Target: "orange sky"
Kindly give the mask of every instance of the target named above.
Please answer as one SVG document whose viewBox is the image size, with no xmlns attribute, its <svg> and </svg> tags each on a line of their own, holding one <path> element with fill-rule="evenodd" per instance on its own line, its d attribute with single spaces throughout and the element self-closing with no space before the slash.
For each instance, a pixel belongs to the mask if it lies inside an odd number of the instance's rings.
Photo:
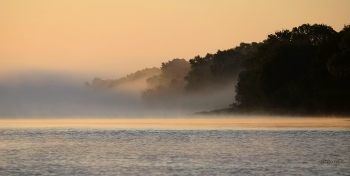
<svg viewBox="0 0 350 176">
<path fill-rule="evenodd" d="M 236 46 L 241 42 L 262 41 L 268 34 L 278 30 L 291 28 L 306 23 L 323 23 L 331 26 L 338 31 L 346 24 L 350 24 L 350 0 L 263 0 L 167 0 L 130 0 L 126 1 L 118 0 L 0 0 L 0 75 L 25 71 L 41 70 L 46 71 L 56 71 L 77 74 L 82 74 L 107 78 L 114 78 L 147 67 L 160 66 L 161 62 L 177 58 L 189 59 L 196 55 L 204 55 L 209 52 L 213 53 L 220 49 L 228 49 Z"/>
</svg>

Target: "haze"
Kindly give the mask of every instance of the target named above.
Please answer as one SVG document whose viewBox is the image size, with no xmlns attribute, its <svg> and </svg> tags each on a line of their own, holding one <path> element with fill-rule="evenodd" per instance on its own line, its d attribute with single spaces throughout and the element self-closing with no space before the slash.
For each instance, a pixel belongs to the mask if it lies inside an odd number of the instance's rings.
<svg viewBox="0 0 350 176">
<path fill-rule="evenodd" d="M 261 42 L 269 34 L 279 30 L 290 28 L 306 23 L 317 23 L 331 25 L 337 32 L 349 23 L 350 11 L 346 8 L 350 7 L 350 2 L 346 0 L 274 1 L 235 1 L 229 0 L 215 1 L 211 0 L 203 1 L 196 0 L 192 1 L 179 0 L 173 1 L 162 1 L 158 0 L 140 1 L 133 0 L 127 1 L 101 0 L 103 1 L 81 0 L 72 1 L 68 0 L 52 1 L 38 0 L 24 1 L 0 0 L 0 117 L 30 117 L 95 116 L 150 116 L 150 114 L 183 116 L 200 111 L 227 108 L 234 100 L 235 79 L 230 86 L 204 94 L 171 94 L 168 99 L 161 99 L 160 104 L 165 100 L 169 103 L 158 109 L 153 109 L 142 103 L 140 92 L 145 90 L 147 77 L 111 91 L 98 91 L 87 89 L 84 83 L 96 77 L 106 80 L 114 80 L 144 68 L 161 67 L 162 63 L 177 58 L 183 58 L 187 61 L 197 55 L 203 56 L 207 54 L 236 47 L 242 42 Z M 176 82 L 184 82 L 182 75 Z M 175 84 L 169 77 L 169 85 Z"/>
</svg>

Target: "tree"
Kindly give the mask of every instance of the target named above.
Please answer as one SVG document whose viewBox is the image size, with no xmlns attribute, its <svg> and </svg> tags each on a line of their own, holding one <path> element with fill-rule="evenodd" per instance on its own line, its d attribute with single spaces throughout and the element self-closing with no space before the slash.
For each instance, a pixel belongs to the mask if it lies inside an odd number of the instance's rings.
<svg viewBox="0 0 350 176">
<path fill-rule="evenodd" d="M 334 76 L 347 76 L 349 70 L 347 50 L 347 40 L 346 29 L 341 32 L 342 37 L 330 27 L 322 24 L 315 24 L 313 25 L 305 24 L 290 30 L 284 30 L 268 35 L 267 39 L 259 46 L 256 52 L 245 59 L 242 64 L 245 70 L 240 73 L 236 90 L 236 101 L 231 105 L 234 109 L 241 110 L 253 110 L 280 113 L 298 113 L 302 114 L 319 113 L 333 113 L 350 111 L 349 91 L 350 89 L 350 80 L 346 78 L 338 78 Z M 336 47 L 336 43 L 341 37 L 340 49 Z"/>
<path fill-rule="evenodd" d="M 335 76 L 340 77 L 346 77 L 350 75 L 350 25 L 348 25 L 344 27 L 344 28 L 340 33 L 341 37 L 341 41 L 338 45 L 339 47 L 339 51 L 333 54 L 331 58 L 328 60 L 327 67 L 330 73 Z"/>
<path fill-rule="evenodd" d="M 212 54 L 208 54 L 204 57 L 196 56 L 192 59 L 189 60 L 190 68 L 188 74 L 183 78 L 187 81 L 186 90 L 191 91 L 197 91 L 209 86 L 213 81 L 213 76 L 210 71 L 210 66 L 212 65 L 213 61 L 213 56 Z"/>
<path fill-rule="evenodd" d="M 254 42 L 250 44 L 246 43 L 241 43 L 240 46 L 231 49 L 220 51 L 222 50 L 218 50 L 216 54 L 208 54 L 204 57 L 197 56 L 189 60 L 190 66 L 190 70 L 184 79 L 188 82 L 185 90 L 192 91 L 205 91 L 214 89 L 235 83 L 237 79 L 238 75 L 242 70 L 241 64 L 245 57 L 246 57 L 256 50 L 256 49 L 259 44 Z"/>
<path fill-rule="evenodd" d="M 174 59 L 172 60 L 161 64 L 161 71 L 159 75 L 155 75 L 146 79 L 148 80 L 146 80 L 148 86 L 146 90 L 142 92 L 142 98 L 146 101 L 158 99 L 162 97 L 171 96 L 175 95 L 183 91 L 184 88 L 186 84 L 186 80 L 185 82 L 184 77 L 188 72 L 190 67 L 188 62 L 184 59 Z"/>
</svg>

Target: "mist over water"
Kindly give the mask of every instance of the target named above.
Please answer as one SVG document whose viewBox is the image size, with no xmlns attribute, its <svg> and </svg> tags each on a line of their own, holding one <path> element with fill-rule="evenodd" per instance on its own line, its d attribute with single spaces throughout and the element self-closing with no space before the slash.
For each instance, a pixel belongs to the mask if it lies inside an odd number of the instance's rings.
<svg viewBox="0 0 350 176">
<path fill-rule="evenodd" d="M 44 117 L 53 116 L 57 117 L 74 116 L 89 116 L 132 115 L 138 112 L 142 109 L 137 93 L 130 91 L 106 92 L 104 91 L 94 92 L 84 87 L 83 80 L 82 78 L 74 78 L 74 76 L 61 74 L 40 73 L 42 74 L 22 75 L 17 75 L 13 77 L 4 79 L 0 84 L 1 105 L 0 116 L 5 117 Z"/>
<path fill-rule="evenodd" d="M 69 0 L 51 1 L 0 1 L 0 176 L 27 175 L 219 175 L 350 175 L 350 35 L 349 12 L 350 1 L 278 1 L 235 1 L 231 0 L 215 1 L 73 1 Z"/>
<path fill-rule="evenodd" d="M 39 174 L 50 175 L 54 174 L 65 175 L 169 175 L 173 174 L 186 175 L 260 175 L 264 174 L 277 175 L 289 174 L 314 175 L 336 175 L 349 174 L 349 132 L 350 122 L 349 118 L 261 118 L 245 116 L 234 116 L 237 118 L 200 118 L 186 118 L 195 111 L 221 107 L 219 103 L 232 100 L 228 95 L 232 87 L 228 87 L 215 92 L 196 94 L 189 96 L 183 95 L 158 101 L 168 101 L 164 106 L 153 106 L 145 104 L 140 97 L 141 93 L 136 87 L 142 87 L 139 81 L 111 90 L 90 89 L 83 84 L 86 79 L 70 75 L 48 74 L 29 74 L 3 78 L 0 82 L 0 123 L 0 175 L 34 175 Z M 83 117 L 80 119 L 73 119 L 69 117 Z M 175 116 L 180 118 L 166 118 Z"/>
<path fill-rule="evenodd" d="M 167 101 L 161 106 L 153 106 L 141 100 L 141 94 L 145 87 L 145 80 L 138 80 L 134 82 L 125 84 L 111 90 L 96 90 L 87 88 L 84 82 L 92 77 L 85 76 L 71 75 L 61 73 L 47 72 L 31 72 L 27 73 L 17 74 L 0 78 L 0 118 L 13 118 L 42 117 L 46 118 L 53 117 L 131 117 L 168 117 L 190 115 L 198 111 L 208 110 L 227 107 L 234 97 L 233 93 L 233 87 L 224 88 L 219 91 L 213 93 L 177 96 L 162 99 L 161 101 Z M 232 94 L 231 97 L 226 95 Z"/>
</svg>

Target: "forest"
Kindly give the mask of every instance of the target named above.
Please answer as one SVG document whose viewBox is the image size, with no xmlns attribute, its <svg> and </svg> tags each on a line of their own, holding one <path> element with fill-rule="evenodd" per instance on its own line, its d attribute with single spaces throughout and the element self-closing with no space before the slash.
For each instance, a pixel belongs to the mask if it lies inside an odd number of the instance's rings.
<svg viewBox="0 0 350 176">
<path fill-rule="evenodd" d="M 124 83 L 142 79 L 146 82 L 146 86 L 141 92 L 141 98 L 148 107 L 181 107 L 196 106 L 203 111 L 198 114 L 242 113 L 248 114 L 307 115 L 350 115 L 350 25 L 345 25 L 341 31 L 337 32 L 331 27 L 324 24 L 304 24 L 290 29 L 281 30 L 269 35 L 262 42 L 242 43 L 238 46 L 228 50 L 219 50 L 213 54 L 208 53 L 204 56 L 196 56 L 188 60 L 177 58 L 161 64 L 160 68 L 147 68 L 115 80 L 104 80 L 96 77 L 91 83 L 85 83 L 89 88 L 100 89 L 112 89 Z"/>
</svg>

